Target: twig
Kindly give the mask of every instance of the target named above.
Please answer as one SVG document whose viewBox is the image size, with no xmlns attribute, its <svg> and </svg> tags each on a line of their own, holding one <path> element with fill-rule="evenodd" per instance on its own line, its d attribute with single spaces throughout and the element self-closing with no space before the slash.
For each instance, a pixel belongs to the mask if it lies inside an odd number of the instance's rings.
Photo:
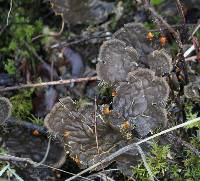
<svg viewBox="0 0 200 181">
<path fill-rule="evenodd" d="M 169 26 L 173 27 L 171 28 L 177 29 L 175 31 L 180 29 L 181 27 L 182 29 L 182 25 L 175 25 L 177 24 L 173 25 L 175 24 Z M 148 31 L 155 32 L 160 31 L 160 28 L 155 28 L 157 29 L 153 28 L 155 29 L 151 29 Z M 186 27 L 193 27 L 197 24 L 185 24 Z M 165 27 L 164 29 L 162 26 L 162 30 L 167 30 L 169 29 Z"/>
<path fill-rule="evenodd" d="M 31 165 L 35 165 L 39 163 L 33 161 L 32 159 L 28 158 L 24 158 L 13 156 L 8 154 L 4 154 L 0 153 L 0 160 L 3 161 L 14 162 L 18 162 L 27 163 Z M 65 173 L 72 175 L 76 175 L 74 173 L 68 172 L 61 169 L 50 166 L 45 164 L 41 164 L 42 166 L 53 169 L 54 170 L 55 170 Z M 91 179 L 84 177 L 80 176 L 80 178 L 85 178 L 83 179 L 92 181 Z"/>
<path fill-rule="evenodd" d="M 78 82 L 91 81 L 97 80 L 97 77 L 95 76 L 91 77 L 87 77 L 83 78 L 71 79 L 64 80 L 54 81 L 49 82 L 35 83 L 18 85 L 10 87 L 8 87 L 0 89 L 0 92 L 15 90 L 17 90 L 25 88 L 32 88 L 46 86 L 52 85 L 56 85 L 69 84 L 73 82 L 78 83 Z"/>
<path fill-rule="evenodd" d="M 8 12 L 7 19 L 6 23 L 7 21 L 6 25 L 7 27 L 9 23 L 9 19 L 12 9 L 13 0 L 10 0 L 10 8 Z"/>
<path fill-rule="evenodd" d="M 61 48 L 63 47 L 77 44 L 87 41 L 94 39 L 111 37 L 112 36 L 111 33 L 107 32 L 106 31 L 105 35 L 94 36 L 82 38 L 76 38 L 79 40 L 75 40 L 73 39 L 63 42 L 59 43 L 57 43 L 51 46 L 52 49 L 57 48 Z M 169 25 L 174 28 L 178 28 L 181 26 L 179 25 Z M 186 24 L 186 26 L 190 26 L 188 27 L 194 26 L 194 24 Z M 160 29 L 151 29 L 153 30 L 149 30 L 152 31 L 160 31 Z M 169 28 L 163 28 L 165 30 Z"/>
<path fill-rule="evenodd" d="M 187 58 L 186 57 L 185 61 L 191 61 L 196 62 L 197 58 L 197 56 L 192 56 Z"/>
<path fill-rule="evenodd" d="M 109 32 L 108 34 L 96 36 L 94 36 L 83 38 L 78 39 L 80 40 L 76 40 L 69 42 L 71 41 L 67 42 L 63 42 L 55 44 L 51 46 L 52 49 L 57 48 L 61 48 L 72 45 L 79 44 L 79 43 L 87 41 L 98 38 L 100 39 L 101 38 L 111 37 L 111 35 Z"/>
<path fill-rule="evenodd" d="M 188 49 L 186 50 L 183 56 L 186 58 L 186 57 L 190 55 L 190 53 L 194 51 L 195 50 L 195 46 L 193 45 Z"/>
<path fill-rule="evenodd" d="M 184 25 L 185 23 L 186 22 L 184 13 L 182 4 L 181 4 L 180 0 L 176 0 L 177 7 L 180 14 L 183 20 Z"/>
<path fill-rule="evenodd" d="M 200 117 L 197 118 L 178 125 L 165 130 L 153 135 L 149 137 L 139 141 L 135 143 L 130 144 L 120 149 L 104 159 L 95 164 L 90 167 L 86 169 L 66 180 L 66 181 L 70 181 L 93 169 L 102 164 L 112 160 L 122 154 L 136 147 L 136 146 L 148 141 L 152 139 L 167 133 L 175 130 L 186 126 L 197 122 L 200 121 Z"/>
<path fill-rule="evenodd" d="M 35 162 L 29 158 L 25 158 L 17 157 L 10 155 L 6 155 L 0 154 L 0 159 L 1 161 L 16 162 L 23 162 L 28 163 L 32 165 L 36 164 L 36 162 Z"/>
<path fill-rule="evenodd" d="M 194 37 L 194 35 L 198 30 L 200 27 L 200 21 L 194 30 L 189 38 L 190 41 L 192 37 L 193 35 Z"/>
</svg>

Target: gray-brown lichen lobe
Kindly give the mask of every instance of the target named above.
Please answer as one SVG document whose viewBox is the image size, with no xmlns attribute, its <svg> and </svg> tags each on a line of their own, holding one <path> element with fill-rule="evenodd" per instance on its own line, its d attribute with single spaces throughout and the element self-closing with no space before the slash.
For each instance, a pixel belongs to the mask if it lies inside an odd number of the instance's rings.
<svg viewBox="0 0 200 181">
<path fill-rule="evenodd" d="M 185 97 L 194 101 L 199 102 L 200 100 L 200 65 L 198 61 L 196 62 L 186 62 L 187 64 L 187 71 L 189 82 L 188 84 L 184 86 L 184 93 Z"/>
<path fill-rule="evenodd" d="M 137 131 L 139 132 L 139 135 L 143 136 L 147 135 L 151 131 L 152 131 L 157 127 L 161 125 L 166 125 L 167 118 L 164 114 L 164 108 L 160 108 L 164 101 L 166 103 L 169 93 L 169 87 L 164 79 L 155 76 L 153 71 L 147 69 L 143 69 L 139 68 L 138 70 L 130 72 L 128 75 L 128 82 L 122 82 L 116 90 L 118 95 L 113 100 L 113 112 L 115 112 L 124 117 L 124 119 L 128 119 L 130 124 L 135 126 Z M 123 123 L 117 121 L 117 119 L 113 119 L 113 124 L 119 126 Z M 157 114 L 153 114 L 155 109 L 159 110 L 162 113 L 159 117 Z"/>
<path fill-rule="evenodd" d="M 50 2 L 52 6 L 52 7 L 56 14 L 62 14 L 63 18 L 66 23 L 76 24 L 88 22 L 98 22 L 98 23 L 103 21 L 107 18 L 110 13 L 112 13 L 114 7 L 114 3 L 97 0 L 51 0 Z"/>
<path fill-rule="evenodd" d="M 154 71 L 155 72 L 157 76 L 163 76 L 165 74 L 169 74 L 172 70 L 173 66 L 172 65 L 172 59 L 166 51 L 162 50 L 156 50 L 154 51 L 150 54 L 148 56 L 148 63 L 150 67 L 150 69 Z"/>
<path fill-rule="evenodd" d="M 9 100 L 10 99 L 8 99 L 4 97 L 0 97 L 0 123 L 2 123 L 8 119 L 10 117 L 12 109 L 12 105 Z"/>
<path fill-rule="evenodd" d="M 196 101 L 200 101 L 200 82 L 196 81 L 197 82 L 191 82 L 187 85 L 184 87 L 184 93 L 186 97 L 192 99 Z"/>
<path fill-rule="evenodd" d="M 125 43 L 119 40 L 115 40 L 106 41 L 101 47 L 98 60 L 100 61 L 97 65 L 97 69 L 98 75 L 100 79 L 110 83 L 120 82 L 121 81 L 125 81 L 127 76 L 128 72 L 137 68 L 137 62 L 138 56 L 136 50 L 130 47 L 127 47 Z"/>
</svg>

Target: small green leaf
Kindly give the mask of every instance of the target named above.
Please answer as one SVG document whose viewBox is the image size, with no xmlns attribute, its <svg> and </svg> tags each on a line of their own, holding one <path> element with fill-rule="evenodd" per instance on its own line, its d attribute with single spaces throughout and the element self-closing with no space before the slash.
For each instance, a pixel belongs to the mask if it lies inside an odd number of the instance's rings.
<svg viewBox="0 0 200 181">
<path fill-rule="evenodd" d="M 16 50 L 17 46 L 17 44 L 15 40 L 12 40 L 9 45 L 8 49 L 11 50 Z"/>
<path fill-rule="evenodd" d="M 10 59 L 8 59 L 4 66 L 4 68 L 8 73 L 8 74 L 12 75 L 16 73 L 16 68 L 14 62 L 14 60 Z"/>
<path fill-rule="evenodd" d="M 165 0 L 151 0 L 151 4 L 155 6 L 162 4 L 164 1 Z"/>
</svg>

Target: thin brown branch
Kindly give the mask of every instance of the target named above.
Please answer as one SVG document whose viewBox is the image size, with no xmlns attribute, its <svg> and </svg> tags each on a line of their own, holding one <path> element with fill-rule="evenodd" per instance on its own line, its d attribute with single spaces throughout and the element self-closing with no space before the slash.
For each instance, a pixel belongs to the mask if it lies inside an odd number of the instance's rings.
<svg viewBox="0 0 200 181">
<path fill-rule="evenodd" d="M 57 48 L 62 48 L 68 46 L 77 44 L 87 41 L 94 39 L 100 39 L 102 38 L 111 37 L 111 34 L 104 34 L 106 35 L 102 35 L 87 37 L 80 38 L 77 40 L 71 40 L 55 44 L 51 46 L 52 49 Z"/>
<path fill-rule="evenodd" d="M 28 163 L 32 165 L 37 164 L 29 158 L 23 158 L 17 157 L 10 155 L 0 155 L 0 159 L 1 161 L 16 162 L 23 162 Z"/>
<path fill-rule="evenodd" d="M 182 25 L 172 24 L 173 25 L 169 25 L 176 30 L 174 31 L 179 31 L 182 27 Z M 196 24 L 185 24 L 185 27 L 192 27 L 192 28 L 196 26 Z M 157 29 L 151 29 L 148 31 L 155 32 L 160 31 L 160 28 L 155 28 Z M 167 30 L 169 29 L 165 27 L 164 29 L 162 26 L 162 30 Z"/>
<path fill-rule="evenodd" d="M 18 162 L 27 163 L 34 166 L 37 164 L 39 163 L 33 161 L 32 159 L 28 158 L 23 158 L 10 155 L 6 154 L 0 154 L 0 161 L 6 161 L 15 163 Z M 50 166 L 45 164 L 41 164 L 42 166 L 53 169 L 54 170 L 55 170 L 65 173 L 72 175 L 76 175 L 70 172 L 68 172 L 64 170 Z M 83 178 L 83 179 L 92 181 L 91 179 L 84 177 L 80 176 L 79 178 Z"/>
<path fill-rule="evenodd" d="M 185 61 L 191 61 L 196 62 L 197 58 L 196 54 L 195 56 L 190 56 L 192 57 L 185 58 Z"/>
<path fill-rule="evenodd" d="M 83 78 L 71 79 L 64 80 L 54 81 L 49 82 L 35 83 L 18 85 L 10 87 L 2 88 L 1 87 L 0 92 L 10 91 L 15 90 L 17 90 L 25 88 L 33 88 L 47 86 L 52 85 L 56 85 L 69 84 L 73 82 L 76 83 L 87 81 L 93 81 L 97 80 L 97 77 L 95 76 L 91 77 L 87 77 Z"/>
<path fill-rule="evenodd" d="M 51 46 L 52 49 L 56 48 L 60 48 L 68 46 L 77 44 L 88 41 L 94 39 L 99 39 L 104 38 L 111 37 L 111 34 L 105 34 L 103 35 L 94 36 L 88 37 L 79 37 L 75 38 L 78 40 L 74 40 L 74 37 L 73 39 L 62 42 L 57 43 Z M 173 28 L 179 28 L 182 26 L 180 25 L 169 25 Z M 186 26 L 190 27 L 192 26 L 196 26 L 193 24 L 186 24 Z M 152 31 L 160 31 L 160 29 L 151 29 L 153 30 L 149 30 Z M 164 29 L 163 27 L 164 30 L 169 29 L 165 27 Z"/>
<path fill-rule="evenodd" d="M 197 25 L 193 31 L 190 37 L 189 36 L 189 41 L 191 39 L 198 30 L 200 27 L 200 20 Z"/>
<path fill-rule="evenodd" d="M 180 0 L 176 0 L 176 4 L 179 12 L 182 18 L 183 23 L 185 24 L 186 21 L 184 13 L 182 4 L 181 4 Z"/>
</svg>

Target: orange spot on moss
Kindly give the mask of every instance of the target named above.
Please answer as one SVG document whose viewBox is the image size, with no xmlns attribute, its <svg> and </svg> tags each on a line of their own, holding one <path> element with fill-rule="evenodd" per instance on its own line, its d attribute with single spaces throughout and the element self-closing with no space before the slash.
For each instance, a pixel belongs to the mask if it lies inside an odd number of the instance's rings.
<svg viewBox="0 0 200 181">
<path fill-rule="evenodd" d="M 38 130 L 34 130 L 33 132 L 32 130 L 32 135 L 35 136 L 39 136 L 40 134 Z"/>
<path fill-rule="evenodd" d="M 125 121 L 121 126 L 123 127 L 121 128 L 128 129 L 130 128 L 130 125 L 128 121 Z"/>
<path fill-rule="evenodd" d="M 148 39 L 146 40 L 152 41 L 154 37 L 154 34 L 152 32 L 148 32 L 146 38 Z"/>
<path fill-rule="evenodd" d="M 167 38 L 165 36 L 161 36 L 159 39 L 161 45 L 164 46 L 167 42 Z"/>
<path fill-rule="evenodd" d="M 112 97 L 116 97 L 118 95 L 116 90 L 113 90 L 112 93 Z"/>
<path fill-rule="evenodd" d="M 104 115 L 108 115 L 112 113 L 112 110 L 110 110 L 108 105 L 105 105 L 102 110 L 102 114 Z"/>
<path fill-rule="evenodd" d="M 80 159 L 78 155 L 74 156 L 76 157 L 72 157 L 72 158 L 76 163 L 79 167 L 81 165 L 81 163 Z"/>
</svg>

